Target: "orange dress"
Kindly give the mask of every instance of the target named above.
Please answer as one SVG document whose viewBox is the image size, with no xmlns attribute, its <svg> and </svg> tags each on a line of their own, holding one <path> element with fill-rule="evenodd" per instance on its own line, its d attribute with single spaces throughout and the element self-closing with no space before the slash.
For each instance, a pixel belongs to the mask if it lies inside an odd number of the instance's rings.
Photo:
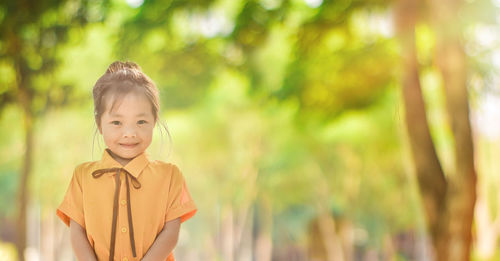
<svg viewBox="0 0 500 261">
<path fill-rule="evenodd" d="M 111 242 L 114 241 L 114 261 L 140 260 L 152 245 L 156 237 L 162 231 L 165 222 L 181 217 L 181 223 L 192 217 L 197 211 L 196 206 L 190 195 L 183 177 L 177 166 L 159 161 L 149 161 L 145 153 L 139 155 L 124 166 L 115 161 L 106 149 L 100 161 L 89 162 L 78 165 L 75 169 L 66 194 L 56 213 L 68 227 L 71 218 L 86 230 L 88 239 L 95 252 L 98 260 L 110 260 Z M 170 261 L 175 260 L 172 253 L 165 260 Z M 132 256 L 135 250 L 136 257 Z"/>
</svg>

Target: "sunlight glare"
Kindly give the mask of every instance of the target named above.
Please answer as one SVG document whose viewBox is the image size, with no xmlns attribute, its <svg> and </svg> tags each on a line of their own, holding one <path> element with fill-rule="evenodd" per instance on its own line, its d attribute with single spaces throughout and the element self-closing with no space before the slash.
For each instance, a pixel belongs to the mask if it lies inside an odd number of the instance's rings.
<svg viewBox="0 0 500 261">
<path fill-rule="evenodd" d="M 137 8 L 141 6 L 144 2 L 144 0 L 126 0 L 126 2 L 129 6 L 133 8 Z"/>
<path fill-rule="evenodd" d="M 316 8 L 322 5 L 323 1 L 324 0 L 304 0 L 307 5 L 312 8 Z"/>
<path fill-rule="evenodd" d="M 491 47 L 497 42 L 498 38 L 498 36 L 495 30 L 490 26 L 484 26 L 478 25 L 475 29 L 475 36 L 478 42 L 482 47 L 486 47 L 487 48 Z"/>
<path fill-rule="evenodd" d="M 474 114 L 477 127 L 480 133 L 481 133 L 488 138 L 493 140 L 500 136 L 500 121 L 497 120 L 500 118 L 500 96 L 492 94 L 487 93 L 484 97 L 480 98 L 480 104 L 478 109 Z"/>
</svg>

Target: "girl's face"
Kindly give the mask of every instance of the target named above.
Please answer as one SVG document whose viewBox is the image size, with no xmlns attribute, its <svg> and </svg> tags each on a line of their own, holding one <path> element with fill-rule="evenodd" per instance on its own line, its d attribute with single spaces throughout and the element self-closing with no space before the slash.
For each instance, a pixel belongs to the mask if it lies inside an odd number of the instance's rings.
<svg viewBox="0 0 500 261">
<path fill-rule="evenodd" d="M 121 101 L 117 101 L 112 111 L 110 111 L 111 103 L 110 97 L 105 100 L 105 110 L 101 117 L 99 127 L 99 131 L 103 136 L 106 146 L 111 150 L 113 158 L 124 166 L 131 160 L 146 150 L 151 145 L 153 130 L 155 123 L 154 117 L 152 111 L 152 105 L 145 95 L 132 92 L 125 95 Z"/>
</svg>

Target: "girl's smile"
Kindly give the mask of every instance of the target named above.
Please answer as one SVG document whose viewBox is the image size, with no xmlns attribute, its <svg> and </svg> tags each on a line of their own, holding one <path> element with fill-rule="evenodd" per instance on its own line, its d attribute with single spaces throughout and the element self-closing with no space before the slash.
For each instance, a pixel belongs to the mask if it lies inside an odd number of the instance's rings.
<svg viewBox="0 0 500 261">
<path fill-rule="evenodd" d="M 133 148 L 140 143 L 135 143 L 133 144 L 120 144 L 120 145 L 125 147 L 126 148 Z"/>
</svg>

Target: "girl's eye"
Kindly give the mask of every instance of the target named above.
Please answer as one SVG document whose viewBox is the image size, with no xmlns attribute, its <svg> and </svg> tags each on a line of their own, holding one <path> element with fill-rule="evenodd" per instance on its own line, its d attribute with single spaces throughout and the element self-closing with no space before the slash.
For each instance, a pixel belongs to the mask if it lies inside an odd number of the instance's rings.
<svg viewBox="0 0 500 261">
<path fill-rule="evenodd" d="M 145 124 L 148 122 L 144 120 L 140 120 L 136 123 L 141 124 Z"/>
<path fill-rule="evenodd" d="M 111 124 L 114 125 L 118 125 L 116 126 L 120 125 L 120 122 L 118 121 L 112 121 Z"/>
</svg>

